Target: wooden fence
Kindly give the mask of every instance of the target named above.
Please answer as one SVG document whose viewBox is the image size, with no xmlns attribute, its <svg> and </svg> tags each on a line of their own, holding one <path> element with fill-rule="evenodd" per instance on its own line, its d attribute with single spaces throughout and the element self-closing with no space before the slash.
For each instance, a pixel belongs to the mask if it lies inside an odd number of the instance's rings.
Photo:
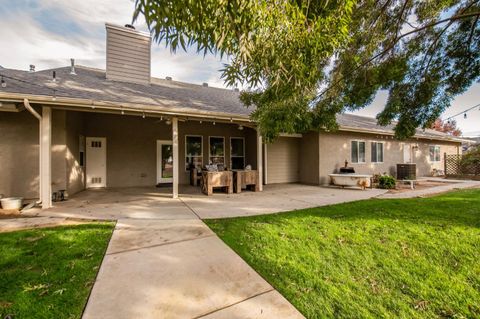
<svg viewBox="0 0 480 319">
<path fill-rule="evenodd" d="M 455 154 L 448 154 L 444 153 L 444 169 L 446 177 L 466 178 L 471 179 L 480 179 L 480 161 L 470 161 L 465 155 Z"/>
</svg>

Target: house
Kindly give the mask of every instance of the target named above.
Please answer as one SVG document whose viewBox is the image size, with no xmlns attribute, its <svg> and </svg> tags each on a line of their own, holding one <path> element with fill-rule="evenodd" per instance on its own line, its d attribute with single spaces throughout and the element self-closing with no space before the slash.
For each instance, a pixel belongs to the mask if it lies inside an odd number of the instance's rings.
<svg viewBox="0 0 480 319">
<path fill-rule="evenodd" d="M 433 169 L 443 169 L 443 153 L 460 153 L 461 141 L 445 134 L 430 130 L 419 130 L 411 140 L 399 141 L 394 139 L 392 127 L 379 127 L 373 118 L 344 114 L 338 115 L 340 130 L 336 132 L 310 132 L 303 134 L 283 135 L 271 144 L 265 144 L 249 116 L 252 110 L 240 103 L 238 91 L 178 82 L 170 78 L 162 79 L 152 78 L 150 67 L 151 35 L 129 28 L 106 23 L 107 39 L 106 71 L 75 65 L 73 59 L 71 66 L 35 72 L 33 65 L 30 71 L 0 69 L 1 80 L 0 93 L 0 165 L 1 169 L 0 194 L 39 198 L 45 208 L 51 205 L 52 191 L 67 190 L 71 195 L 87 188 L 149 186 L 171 182 L 173 198 L 178 196 L 178 185 L 189 183 L 189 165 L 203 166 L 208 163 L 224 163 L 228 168 L 241 169 L 248 165 L 259 171 L 261 184 L 286 183 L 298 182 L 318 185 L 329 184 L 328 174 L 335 172 L 347 161 L 360 173 L 395 173 L 396 163 L 417 162 L 418 175 L 430 175 Z"/>
</svg>

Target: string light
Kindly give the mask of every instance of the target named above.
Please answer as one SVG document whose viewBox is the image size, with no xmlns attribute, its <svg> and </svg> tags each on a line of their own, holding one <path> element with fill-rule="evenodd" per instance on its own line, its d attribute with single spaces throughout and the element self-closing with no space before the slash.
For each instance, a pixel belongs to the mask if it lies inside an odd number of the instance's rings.
<svg viewBox="0 0 480 319">
<path fill-rule="evenodd" d="M 1 76 L 1 87 L 4 88 L 8 85 L 7 84 L 5 81 L 3 76 Z"/>
<path fill-rule="evenodd" d="M 146 117 L 144 111 L 142 114 L 142 118 L 145 118 Z"/>
<path fill-rule="evenodd" d="M 463 118 L 466 119 L 468 118 L 468 112 L 473 110 L 477 108 L 478 107 L 480 111 L 480 104 L 477 104 L 461 112 L 455 114 L 445 119 L 448 122 L 446 123 L 450 123 L 455 120 L 453 119 L 459 116 L 463 115 Z"/>
</svg>

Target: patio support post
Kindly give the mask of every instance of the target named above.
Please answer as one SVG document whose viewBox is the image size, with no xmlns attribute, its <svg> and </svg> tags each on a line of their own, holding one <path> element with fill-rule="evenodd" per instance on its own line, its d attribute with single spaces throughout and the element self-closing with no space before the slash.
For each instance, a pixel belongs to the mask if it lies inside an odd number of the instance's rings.
<svg viewBox="0 0 480 319">
<path fill-rule="evenodd" d="M 39 180 L 40 186 L 40 200 L 42 203 L 42 209 L 50 208 L 52 205 L 51 175 L 52 168 L 51 165 L 51 144 L 52 134 L 51 107 L 42 106 L 42 117 L 40 123 L 40 146 L 40 176 Z"/>
<path fill-rule="evenodd" d="M 263 191 L 263 158 L 262 154 L 263 148 L 262 137 L 258 128 L 257 129 L 257 167 L 258 175 L 259 191 Z"/>
<path fill-rule="evenodd" d="M 173 160 L 173 198 L 178 198 L 179 173 L 179 156 L 178 133 L 178 118 L 174 117 L 173 117 L 171 122 L 172 124 L 172 138 Z"/>
</svg>

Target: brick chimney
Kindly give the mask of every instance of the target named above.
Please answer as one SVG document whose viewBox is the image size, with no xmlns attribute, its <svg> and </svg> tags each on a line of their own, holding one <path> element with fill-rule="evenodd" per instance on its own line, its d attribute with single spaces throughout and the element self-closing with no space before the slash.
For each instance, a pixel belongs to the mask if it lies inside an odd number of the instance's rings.
<svg viewBox="0 0 480 319">
<path fill-rule="evenodd" d="M 151 75 L 151 35 L 145 32 L 136 31 L 134 27 L 130 25 L 120 26 L 112 24 L 106 23 L 107 38 L 106 41 L 106 78 L 110 80 L 117 81 L 145 84 L 149 84 Z"/>
</svg>

